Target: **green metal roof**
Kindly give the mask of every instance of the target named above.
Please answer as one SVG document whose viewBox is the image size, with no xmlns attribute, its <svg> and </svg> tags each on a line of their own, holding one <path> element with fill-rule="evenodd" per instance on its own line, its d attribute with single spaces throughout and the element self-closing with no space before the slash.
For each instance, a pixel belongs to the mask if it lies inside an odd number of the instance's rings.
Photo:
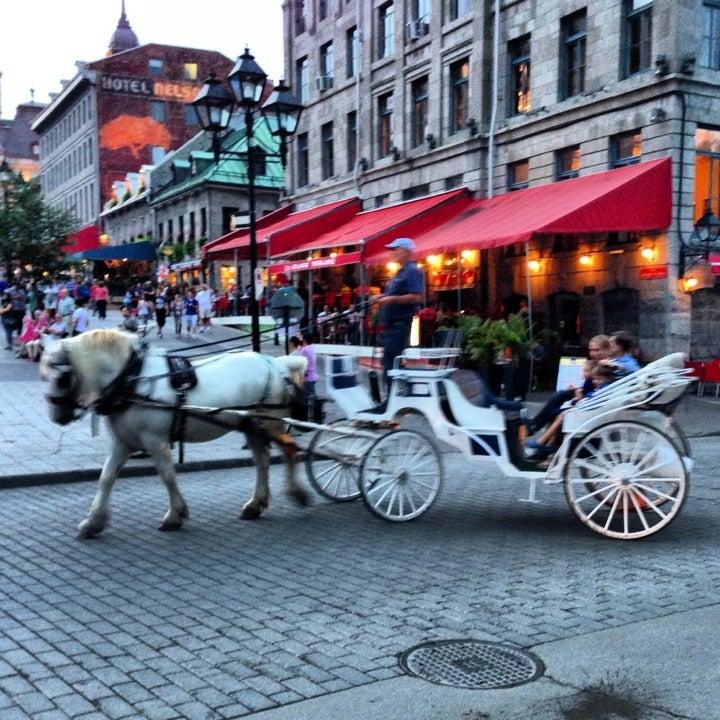
<svg viewBox="0 0 720 720">
<path fill-rule="evenodd" d="M 153 204 L 164 201 L 208 183 L 227 185 L 246 186 L 248 182 L 246 160 L 238 158 L 223 158 L 216 164 L 212 152 L 194 151 L 190 154 L 194 159 L 211 160 L 210 164 L 196 175 L 191 176 L 177 184 L 167 188 L 149 200 Z M 284 185 L 284 171 L 278 158 L 268 156 L 264 175 L 256 175 L 255 180 L 256 187 L 260 189 L 282 189 Z M 263 118 L 256 120 L 254 128 L 255 147 L 262 149 L 266 154 L 279 155 L 279 141 L 270 133 Z M 244 128 L 233 132 L 223 141 L 221 149 L 236 152 L 247 152 L 247 138 Z"/>
</svg>

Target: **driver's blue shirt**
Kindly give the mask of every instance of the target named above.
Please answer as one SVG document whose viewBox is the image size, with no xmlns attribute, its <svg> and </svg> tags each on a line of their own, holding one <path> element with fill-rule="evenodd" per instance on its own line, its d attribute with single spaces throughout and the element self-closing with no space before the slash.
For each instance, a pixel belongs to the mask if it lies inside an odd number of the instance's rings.
<svg viewBox="0 0 720 720">
<path fill-rule="evenodd" d="M 401 267 L 393 278 L 388 282 L 384 295 L 397 296 L 412 294 L 422 295 L 424 282 L 423 275 L 414 262 L 408 261 Z M 381 319 L 384 324 L 401 323 L 410 323 L 418 309 L 419 305 L 414 303 L 410 304 L 391 303 L 383 305 Z"/>
</svg>

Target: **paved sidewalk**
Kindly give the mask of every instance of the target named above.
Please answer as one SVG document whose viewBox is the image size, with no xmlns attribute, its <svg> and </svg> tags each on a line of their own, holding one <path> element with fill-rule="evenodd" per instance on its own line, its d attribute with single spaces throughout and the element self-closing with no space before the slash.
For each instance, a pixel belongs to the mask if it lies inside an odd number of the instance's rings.
<svg viewBox="0 0 720 720">
<path fill-rule="evenodd" d="M 39 377 L 38 365 L 14 357 L 8 352 L 0 352 L 0 472 L 0 488 L 3 477 L 58 473 L 87 470 L 100 470 L 109 452 L 110 440 L 102 420 L 98 437 L 92 437 L 90 415 L 63 428 L 53 424 L 48 417 L 45 399 L 46 385 Z M 242 436 L 232 433 L 209 444 L 188 444 L 185 448 L 186 463 L 199 463 L 211 459 L 215 461 L 250 460 L 250 452 L 243 450 L 244 442 Z M 241 332 L 217 325 L 209 335 L 198 335 L 195 339 L 174 337 L 172 325 L 166 325 L 164 337 L 160 340 L 152 330 L 147 340 L 153 345 L 170 349 L 188 348 L 226 338 L 231 339 L 241 337 Z M 109 310 L 106 321 L 91 318 L 91 329 L 102 327 L 117 327 L 122 317 L 118 310 Z M 281 354 L 285 348 L 276 345 L 269 338 L 263 342 L 263 352 L 273 355 Z M 148 466 L 148 460 L 129 460 L 129 467 Z"/>
</svg>

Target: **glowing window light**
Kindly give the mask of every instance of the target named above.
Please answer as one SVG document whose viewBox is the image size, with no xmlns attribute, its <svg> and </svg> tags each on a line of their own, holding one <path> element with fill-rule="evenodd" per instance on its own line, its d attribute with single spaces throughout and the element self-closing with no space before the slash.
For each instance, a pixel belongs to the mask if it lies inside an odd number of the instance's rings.
<svg viewBox="0 0 720 720">
<path fill-rule="evenodd" d="M 535 273 L 539 272 L 541 268 L 541 264 L 539 260 L 532 260 L 528 261 L 528 268 L 531 272 L 535 272 Z"/>
</svg>

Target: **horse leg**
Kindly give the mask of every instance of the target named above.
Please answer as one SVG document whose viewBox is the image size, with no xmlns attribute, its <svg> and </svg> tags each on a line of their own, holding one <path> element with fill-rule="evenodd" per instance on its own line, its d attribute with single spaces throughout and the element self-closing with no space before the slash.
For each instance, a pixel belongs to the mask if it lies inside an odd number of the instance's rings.
<svg viewBox="0 0 720 720">
<path fill-rule="evenodd" d="M 276 438 L 285 458 L 286 474 L 285 493 L 299 505 L 303 507 L 309 505 L 310 499 L 306 490 L 298 483 L 296 475 L 297 459 L 298 449 L 293 439 L 290 435 L 284 433 Z"/>
<path fill-rule="evenodd" d="M 146 442 L 145 447 L 150 455 L 161 478 L 167 489 L 169 498 L 169 507 L 159 526 L 160 531 L 175 531 L 180 529 L 183 523 L 189 516 L 188 507 L 179 489 L 177 482 L 169 444 L 165 442 L 156 443 Z"/>
<path fill-rule="evenodd" d="M 256 468 L 256 483 L 253 495 L 244 505 L 240 516 L 241 519 L 257 519 L 268 506 L 270 498 L 269 487 L 269 449 L 265 438 L 260 435 L 247 431 L 246 435 L 248 444 L 251 450 Z"/>
<path fill-rule="evenodd" d="M 87 517 L 78 525 L 78 539 L 91 538 L 101 533 L 108 524 L 109 516 L 109 497 L 120 470 L 127 460 L 129 453 L 129 449 L 114 436 L 111 451 L 104 465 L 99 480 L 98 489 Z"/>
</svg>

